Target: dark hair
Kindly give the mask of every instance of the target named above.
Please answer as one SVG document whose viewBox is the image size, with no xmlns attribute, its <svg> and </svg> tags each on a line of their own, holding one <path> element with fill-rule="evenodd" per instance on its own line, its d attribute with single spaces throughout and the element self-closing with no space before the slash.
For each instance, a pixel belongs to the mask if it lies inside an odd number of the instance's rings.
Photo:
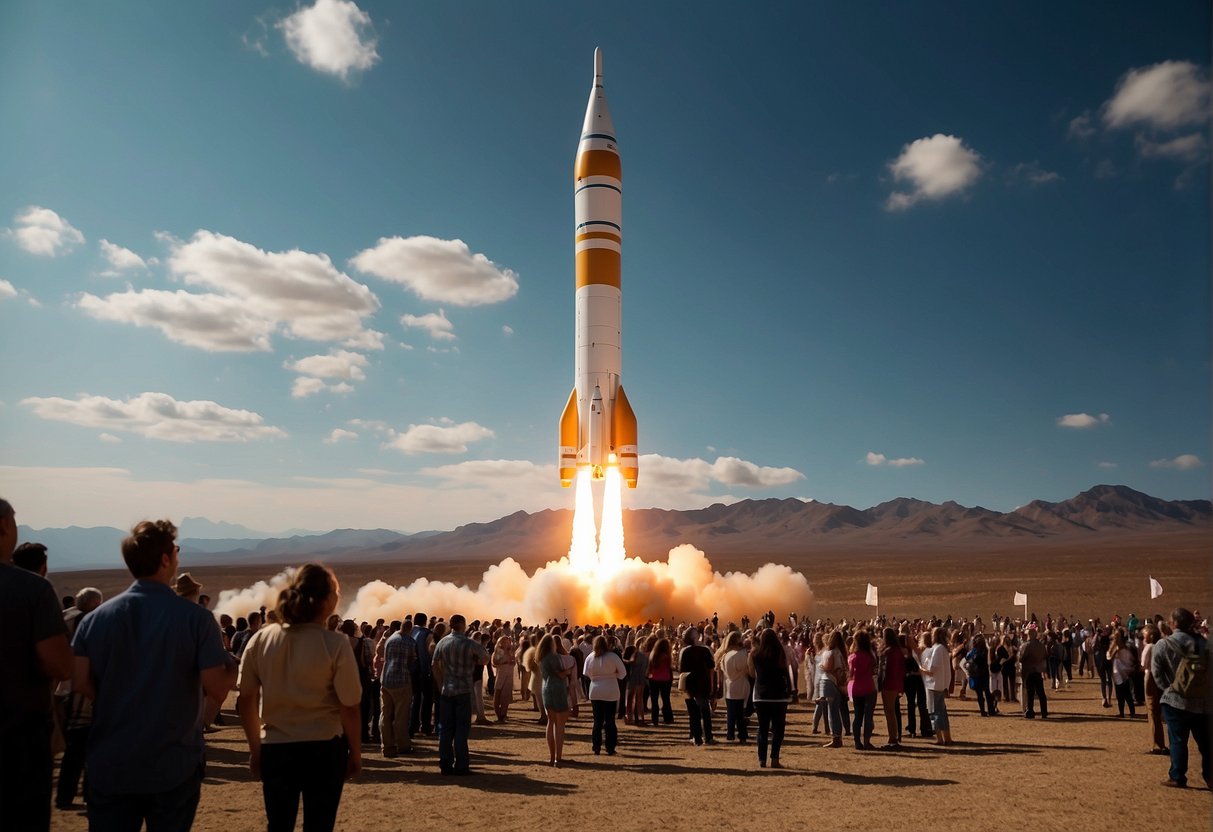
<svg viewBox="0 0 1213 832">
<path fill-rule="evenodd" d="M 162 557 L 172 554 L 172 549 L 178 530 L 168 519 L 156 521 L 142 521 L 133 527 L 129 536 L 122 541 L 121 550 L 124 561 L 132 576 L 138 579 L 152 576 L 160 569 Z"/>
<path fill-rule="evenodd" d="M 466 627 L 466 620 L 464 616 L 459 614 L 451 615 L 449 625 L 452 631 L 463 631 Z"/>
<path fill-rule="evenodd" d="M 669 639 L 662 637 L 655 642 L 650 652 L 650 665 L 657 666 L 658 660 L 664 657 L 671 658 L 671 645 Z"/>
<path fill-rule="evenodd" d="M 1191 611 L 1185 608 L 1179 607 L 1172 612 L 1171 618 L 1174 623 L 1177 630 L 1191 634 L 1193 634 L 1195 626 L 1195 616 Z"/>
<path fill-rule="evenodd" d="M 352 637 L 357 635 L 358 631 L 357 625 L 355 623 L 352 619 L 345 619 L 340 625 L 339 630 L 344 634 Z"/>
<path fill-rule="evenodd" d="M 294 574 L 289 585 L 280 592 L 275 610 L 283 622 L 290 625 L 314 622 L 330 596 L 336 592 L 337 585 L 336 578 L 328 567 L 318 563 L 307 563 L 300 567 Z"/>
<path fill-rule="evenodd" d="M 867 630 L 861 629 L 854 634 L 852 646 L 852 653 L 858 653 L 862 652 L 869 653 L 872 651 L 872 646 L 871 637 Z"/>
<path fill-rule="evenodd" d="M 0 498 L 0 519 L 11 519 L 15 517 L 15 512 L 11 504 L 6 500 Z"/>
<path fill-rule="evenodd" d="M 557 637 L 550 633 L 543 636 L 536 650 L 535 660 L 536 664 L 540 663 L 548 655 L 557 651 L 555 645 Z"/>
<path fill-rule="evenodd" d="M 786 654 L 776 632 L 769 628 L 765 628 L 760 633 L 757 646 L 753 652 L 754 663 L 769 662 L 784 666 L 787 662 Z"/>
<path fill-rule="evenodd" d="M 593 644 L 593 654 L 596 656 L 601 656 L 607 652 L 607 639 L 602 634 L 595 637 Z"/>
<path fill-rule="evenodd" d="M 12 563 L 26 571 L 37 572 L 47 565 L 47 547 L 41 543 L 27 542 L 16 547 L 12 555 Z"/>
<path fill-rule="evenodd" d="M 413 617 L 413 622 L 415 626 L 421 627 L 425 627 L 428 619 L 426 613 L 422 612 L 417 612 Z"/>
</svg>

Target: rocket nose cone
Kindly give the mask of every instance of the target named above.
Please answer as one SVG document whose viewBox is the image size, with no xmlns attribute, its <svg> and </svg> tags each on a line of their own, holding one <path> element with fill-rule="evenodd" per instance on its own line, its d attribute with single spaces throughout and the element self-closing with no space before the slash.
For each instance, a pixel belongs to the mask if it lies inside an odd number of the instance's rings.
<svg viewBox="0 0 1213 832">
<path fill-rule="evenodd" d="M 594 53 L 594 67 L 595 83 L 597 84 L 601 83 L 602 73 L 603 75 L 602 64 L 602 53 L 601 49 L 596 47 Z"/>
</svg>

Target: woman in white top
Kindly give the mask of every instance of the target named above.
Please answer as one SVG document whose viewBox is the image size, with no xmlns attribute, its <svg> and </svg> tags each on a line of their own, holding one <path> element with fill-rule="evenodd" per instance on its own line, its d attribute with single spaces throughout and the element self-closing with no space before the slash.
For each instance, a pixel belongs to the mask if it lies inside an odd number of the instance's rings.
<svg viewBox="0 0 1213 832">
<path fill-rule="evenodd" d="M 716 653 L 717 665 L 723 679 L 723 693 L 726 704 L 726 739 L 732 741 L 736 738 L 743 745 L 748 742 L 748 727 L 745 715 L 745 705 L 751 690 L 748 652 L 743 649 L 743 641 L 740 631 L 734 630 L 727 634 L 722 648 Z"/>
<path fill-rule="evenodd" d="M 842 746 L 842 737 L 846 723 L 842 714 L 843 692 L 845 685 L 846 673 L 845 642 L 841 631 L 835 630 L 830 633 L 823 650 L 818 653 L 815 701 L 819 704 L 824 705 L 828 714 L 828 722 L 832 737 L 823 747 L 837 748 Z"/>
<path fill-rule="evenodd" d="M 497 723 L 503 723 L 508 719 L 508 707 L 512 701 L 513 683 L 513 676 L 515 665 L 515 650 L 509 635 L 503 635 L 498 640 L 491 659 L 496 675 L 494 691 L 494 707 Z"/>
<path fill-rule="evenodd" d="M 592 653 L 585 661 L 583 673 L 589 680 L 589 696 L 593 712 L 592 747 L 594 754 L 600 754 L 604 733 L 607 755 L 614 755 L 617 742 L 617 731 L 615 715 L 619 699 L 619 682 L 627 677 L 627 670 L 622 660 L 616 653 L 608 651 L 606 638 L 600 634 L 594 640 Z"/>
<path fill-rule="evenodd" d="M 1106 658 L 1112 663 L 1112 676 L 1116 695 L 1119 717 L 1125 717 L 1125 704 L 1127 703 L 1130 717 L 1135 717 L 1135 711 L 1131 680 L 1137 664 L 1136 656 L 1128 646 L 1124 630 L 1118 627 L 1113 636 Z"/>
<path fill-rule="evenodd" d="M 927 694 L 937 745 L 951 745 L 952 741 L 945 699 L 951 685 L 951 672 L 952 668 L 951 655 L 947 645 L 947 630 L 943 627 L 937 627 L 929 634 L 924 634 L 924 644 L 928 645 L 919 658 L 920 671 Z"/>
<path fill-rule="evenodd" d="M 279 596 L 277 610 L 281 624 L 268 624 L 251 637 L 243 652 L 238 683 L 240 692 L 237 707 L 250 748 L 250 770 L 255 780 L 261 780 L 269 831 L 294 830 L 301 795 L 305 806 L 304 826 L 310 830 L 333 830 L 345 778 L 353 778 L 361 769 L 361 682 L 350 640 L 344 634 L 328 630 L 323 626 L 338 604 L 339 589 L 335 576 L 327 567 L 313 563 L 302 566 Z"/>
</svg>

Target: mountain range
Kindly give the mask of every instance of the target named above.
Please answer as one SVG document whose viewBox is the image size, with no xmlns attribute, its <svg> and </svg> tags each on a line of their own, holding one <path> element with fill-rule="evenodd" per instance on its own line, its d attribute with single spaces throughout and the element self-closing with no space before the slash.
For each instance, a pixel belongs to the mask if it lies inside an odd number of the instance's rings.
<svg viewBox="0 0 1213 832">
<path fill-rule="evenodd" d="M 1213 531 L 1213 505 L 1207 500 L 1164 501 L 1122 485 L 1099 485 L 1058 503 L 1037 500 L 1005 513 L 948 501 L 941 504 L 902 497 L 866 509 L 795 499 L 746 500 L 694 510 L 637 509 L 624 512 L 628 552 L 656 558 L 681 543 L 689 543 L 714 555 L 751 554 L 774 555 L 807 554 L 820 549 L 863 549 L 974 546 L 993 542 L 1099 540 L 1105 535 L 1161 535 L 1184 531 Z M 271 537 L 240 527 L 193 517 L 182 523 L 182 562 L 188 564 L 287 564 L 314 557 L 334 562 L 453 560 L 496 560 L 509 555 L 529 564 L 557 558 L 568 552 L 572 515 L 570 510 L 546 510 L 531 514 L 520 511 L 490 522 L 466 524 L 451 531 L 408 534 L 385 529 L 349 529 Z M 53 570 L 116 568 L 123 531 L 107 527 L 34 530 L 21 525 L 19 537 L 48 545 Z M 214 536 L 230 529 L 246 534 L 236 537 Z"/>
</svg>

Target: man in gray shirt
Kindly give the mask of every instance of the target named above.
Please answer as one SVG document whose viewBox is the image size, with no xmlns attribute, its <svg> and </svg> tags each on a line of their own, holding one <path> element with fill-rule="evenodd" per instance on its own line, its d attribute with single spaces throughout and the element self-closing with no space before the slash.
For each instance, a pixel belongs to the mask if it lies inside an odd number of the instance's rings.
<svg viewBox="0 0 1213 832">
<path fill-rule="evenodd" d="M 1168 731 L 1171 764 L 1168 778 L 1162 785 L 1181 789 L 1187 785 L 1188 751 L 1189 734 L 1194 736 L 1201 756 L 1203 778 L 1206 786 L 1213 788 L 1210 766 L 1210 714 L 1213 710 L 1213 686 L 1210 682 L 1206 639 L 1197 632 L 1193 612 L 1180 607 L 1171 614 L 1172 635 L 1156 643 L 1151 653 L 1151 675 L 1162 692 L 1160 699 L 1162 712 Z M 1198 680 L 1192 689 L 1178 690 L 1177 679 L 1181 663 L 1185 657 L 1198 657 L 1205 662 L 1203 686 Z"/>
<path fill-rule="evenodd" d="M 1039 640 L 1038 631 L 1035 626 L 1030 626 L 1027 632 L 1028 639 L 1021 648 L 1019 657 L 1024 695 L 1024 718 L 1035 719 L 1034 706 L 1034 699 L 1039 696 L 1041 719 L 1048 719 L 1047 699 L 1043 682 L 1043 676 L 1047 669 L 1047 650 L 1044 644 Z"/>
</svg>

